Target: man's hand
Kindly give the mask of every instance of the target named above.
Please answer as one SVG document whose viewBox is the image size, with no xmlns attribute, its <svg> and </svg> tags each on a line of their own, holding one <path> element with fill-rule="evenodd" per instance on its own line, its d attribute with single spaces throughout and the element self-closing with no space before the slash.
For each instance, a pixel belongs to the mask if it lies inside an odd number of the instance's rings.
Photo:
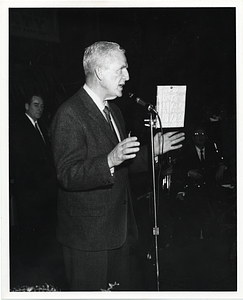
<svg viewBox="0 0 243 300">
<path fill-rule="evenodd" d="M 157 133 L 154 138 L 154 146 L 155 156 L 160 155 L 163 153 L 161 152 L 165 153 L 172 150 L 178 149 L 182 147 L 182 144 L 177 144 L 179 143 L 185 139 L 185 134 L 183 133 L 169 132 L 162 135 L 161 133 Z"/>
<path fill-rule="evenodd" d="M 176 198 L 176 199 L 180 200 L 184 200 L 185 198 L 185 194 L 186 196 L 185 192 L 178 192 Z"/>
<path fill-rule="evenodd" d="M 108 164 L 110 168 L 114 167 L 119 165 L 126 160 L 131 159 L 135 157 L 140 148 L 139 147 L 140 143 L 137 141 L 137 137 L 129 137 L 117 144 L 117 145 L 108 155 Z"/>
<path fill-rule="evenodd" d="M 188 173 L 188 177 L 190 177 L 195 180 L 197 180 L 203 177 L 203 175 L 202 174 L 197 171 L 199 170 L 189 170 Z"/>
</svg>

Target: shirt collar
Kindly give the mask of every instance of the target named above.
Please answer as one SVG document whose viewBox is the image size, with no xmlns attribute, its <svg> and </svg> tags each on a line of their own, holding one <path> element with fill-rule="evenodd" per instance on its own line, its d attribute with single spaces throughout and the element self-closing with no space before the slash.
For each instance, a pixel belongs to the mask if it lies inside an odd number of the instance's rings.
<svg viewBox="0 0 243 300">
<path fill-rule="evenodd" d="M 83 87 L 84 89 L 89 95 L 98 107 L 103 114 L 103 111 L 106 105 L 108 106 L 108 101 L 103 101 L 99 98 L 97 94 L 96 94 L 88 87 L 86 83 L 85 83 Z"/>
<path fill-rule="evenodd" d="M 205 149 L 205 147 L 201 149 L 196 146 L 195 146 L 198 153 L 200 153 L 202 149 L 203 153 L 204 153 Z"/>
<path fill-rule="evenodd" d="M 34 121 L 26 112 L 25 114 L 29 119 L 33 125 L 34 126 L 36 125 L 34 124 L 38 121 Z"/>
</svg>

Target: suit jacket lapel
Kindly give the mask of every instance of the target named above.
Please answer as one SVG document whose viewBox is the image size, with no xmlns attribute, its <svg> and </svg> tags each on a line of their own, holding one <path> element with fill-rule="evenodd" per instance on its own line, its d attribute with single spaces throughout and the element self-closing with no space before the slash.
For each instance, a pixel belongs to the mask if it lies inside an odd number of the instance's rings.
<svg viewBox="0 0 243 300">
<path fill-rule="evenodd" d="M 25 115 L 25 120 L 26 126 L 28 126 L 31 131 L 29 131 L 33 134 L 32 135 L 35 139 L 36 140 L 42 141 L 40 142 L 44 144 L 42 145 L 45 145 L 45 142 L 44 142 L 42 137 L 41 136 L 40 132 L 37 131 L 37 130 L 31 122 L 29 118 Z M 40 127 L 40 122 L 38 122 L 38 124 L 43 135 L 42 127 Z"/>
<path fill-rule="evenodd" d="M 113 117 L 119 132 L 121 139 L 122 141 L 125 137 L 125 135 L 122 129 L 121 124 L 121 123 L 118 118 L 113 109 L 111 105 L 110 104 L 110 109 L 112 114 L 112 118 Z"/>
<path fill-rule="evenodd" d="M 88 111 L 89 115 L 93 120 L 104 132 L 111 141 L 116 145 L 117 143 L 117 139 L 113 132 L 112 132 L 108 123 L 103 115 L 97 106 L 92 99 L 86 92 L 82 87 L 79 92 L 81 98 L 84 105 Z"/>
</svg>

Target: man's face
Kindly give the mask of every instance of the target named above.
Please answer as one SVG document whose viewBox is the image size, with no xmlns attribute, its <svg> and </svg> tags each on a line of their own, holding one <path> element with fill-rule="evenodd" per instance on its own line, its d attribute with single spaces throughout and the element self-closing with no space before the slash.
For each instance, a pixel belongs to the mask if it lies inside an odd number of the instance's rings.
<svg viewBox="0 0 243 300">
<path fill-rule="evenodd" d="M 194 131 L 193 140 L 196 146 L 200 148 L 201 146 L 201 148 L 205 146 L 206 138 L 207 138 L 205 130 L 201 129 L 198 129 Z"/>
<path fill-rule="evenodd" d="M 123 96 L 122 95 L 123 87 L 125 84 L 125 82 L 129 80 L 128 66 L 127 61 L 125 56 L 122 52 L 114 51 L 114 52 L 113 56 L 106 60 L 106 67 L 102 67 L 102 78 L 101 83 L 100 81 L 103 90 L 104 98 L 114 99 L 114 98 Z"/>
<path fill-rule="evenodd" d="M 25 105 L 26 113 L 35 121 L 39 119 L 42 115 L 44 108 L 44 106 L 42 98 L 38 96 L 33 96 L 31 100 L 31 104 L 26 103 Z"/>
</svg>

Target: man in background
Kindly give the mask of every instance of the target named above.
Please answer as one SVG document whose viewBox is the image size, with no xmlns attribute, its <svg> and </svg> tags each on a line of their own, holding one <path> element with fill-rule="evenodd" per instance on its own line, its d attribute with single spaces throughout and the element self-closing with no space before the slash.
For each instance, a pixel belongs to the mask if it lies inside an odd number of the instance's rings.
<svg viewBox="0 0 243 300">
<path fill-rule="evenodd" d="M 56 209 L 57 185 L 55 169 L 51 149 L 51 145 L 47 129 L 41 120 L 44 108 L 44 103 L 42 97 L 38 94 L 33 94 L 26 100 L 25 107 L 25 113 L 20 115 L 14 122 L 11 128 L 10 151 L 10 165 L 13 190 L 12 191 L 17 214 L 17 221 L 20 231 L 20 246 L 22 262 L 27 265 L 33 266 L 37 266 L 41 264 L 42 255 L 44 254 L 46 241 L 47 237 L 54 238 L 54 230 L 56 222 Z"/>
<path fill-rule="evenodd" d="M 176 234 L 180 235 L 180 238 L 192 236 L 195 237 L 201 237 L 204 233 L 204 225 L 209 223 L 210 219 L 214 218 L 216 213 L 218 200 L 222 200 L 222 190 L 221 185 L 227 178 L 227 168 L 223 158 L 220 154 L 217 144 L 214 142 L 209 140 L 207 134 L 206 129 L 200 125 L 196 125 L 192 131 L 191 137 L 183 148 L 178 158 L 178 168 L 174 175 L 174 189 L 177 193 L 175 201 L 172 205 L 174 213 L 175 233 Z"/>
</svg>

